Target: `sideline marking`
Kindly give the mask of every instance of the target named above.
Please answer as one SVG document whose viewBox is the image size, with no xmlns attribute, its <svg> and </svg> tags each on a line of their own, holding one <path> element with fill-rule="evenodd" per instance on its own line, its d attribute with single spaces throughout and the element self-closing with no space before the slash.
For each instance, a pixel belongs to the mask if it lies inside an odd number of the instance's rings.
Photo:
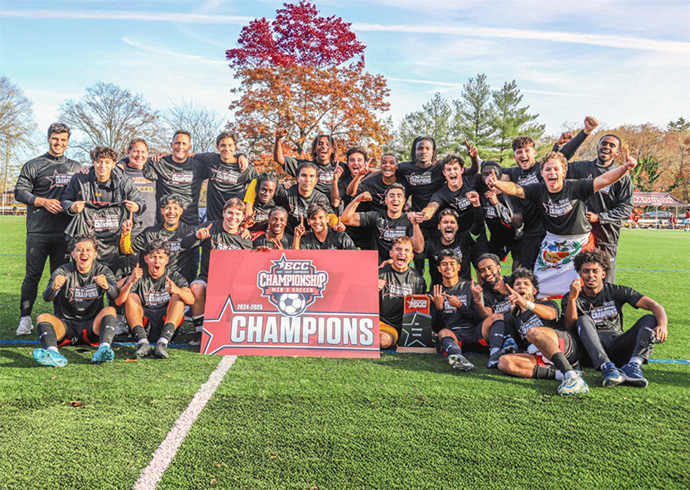
<svg viewBox="0 0 690 490">
<path fill-rule="evenodd" d="M 238 356 L 223 356 L 216 369 L 212 372 L 207 381 L 201 386 L 188 406 L 178 418 L 164 440 L 156 450 L 149 464 L 142 472 L 132 490 L 141 490 L 156 489 L 158 483 L 171 462 L 193 424 L 223 379 L 226 373 L 236 360 Z"/>
</svg>

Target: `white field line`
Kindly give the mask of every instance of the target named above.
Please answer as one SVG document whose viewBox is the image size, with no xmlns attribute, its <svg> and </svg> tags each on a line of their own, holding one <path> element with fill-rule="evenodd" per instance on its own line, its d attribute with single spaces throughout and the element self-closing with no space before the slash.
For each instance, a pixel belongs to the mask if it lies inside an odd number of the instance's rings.
<svg viewBox="0 0 690 490">
<path fill-rule="evenodd" d="M 236 360 L 238 356 L 223 356 L 223 358 L 204 384 L 199 389 L 188 406 L 178 418 L 164 440 L 154 453 L 151 461 L 143 471 L 133 488 L 135 490 L 155 490 L 158 483 L 174 457 L 194 422 L 222 381 L 226 373 Z"/>
</svg>

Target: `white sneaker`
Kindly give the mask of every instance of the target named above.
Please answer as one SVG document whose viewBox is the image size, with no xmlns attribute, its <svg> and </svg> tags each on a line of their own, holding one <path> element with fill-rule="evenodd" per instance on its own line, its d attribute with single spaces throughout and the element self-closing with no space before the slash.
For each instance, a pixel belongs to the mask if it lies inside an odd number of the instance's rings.
<svg viewBox="0 0 690 490">
<path fill-rule="evenodd" d="M 116 318 L 116 326 L 115 335 L 117 336 L 122 335 L 129 334 L 129 329 L 128 324 L 127 324 L 123 315 L 117 315 Z"/>
<path fill-rule="evenodd" d="M 29 335 L 32 333 L 33 327 L 32 320 L 30 316 L 22 316 L 18 327 L 16 330 L 16 336 Z"/>
</svg>

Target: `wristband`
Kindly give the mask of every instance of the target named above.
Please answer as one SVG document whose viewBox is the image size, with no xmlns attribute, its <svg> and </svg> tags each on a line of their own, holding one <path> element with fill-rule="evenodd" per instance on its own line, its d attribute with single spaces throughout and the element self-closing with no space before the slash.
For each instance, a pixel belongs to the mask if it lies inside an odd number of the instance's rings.
<svg viewBox="0 0 690 490">
<path fill-rule="evenodd" d="M 526 301 L 526 305 L 525 306 L 528 310 L 533 311 L 535 307 L 535 303 L 530 301 Z"/>
</svg>

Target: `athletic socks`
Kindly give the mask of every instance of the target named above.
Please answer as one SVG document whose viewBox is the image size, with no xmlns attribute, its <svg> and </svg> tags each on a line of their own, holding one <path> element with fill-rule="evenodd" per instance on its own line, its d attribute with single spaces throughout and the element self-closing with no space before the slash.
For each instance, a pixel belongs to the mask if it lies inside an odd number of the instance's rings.
<svg viewBox="0 0 690 490">
<path fill-rule="evenodd" d="M 488 339 L 491 350 L 495 349 L 500 350 L 503 345 L 505 336 L 505 322 L 502 320 L 497 320 L 491 325 L 489 333 L 489 339 Z"/>
<path fill-rule="evenodd" d="M 131 334 L 134 339 L 138 343 L 142 342 L 142 341 L 147 339 L 147 335 L 145 330 L 142 325 L 137 325 L 132 328 L 131 329 Z"/>
<path fill-rule="evenodd" d="M 562 352 L 558 352 L 552 356 L 550 360 L 554 365 L 557 369 L 563 373 L 567 373 L 568 372 L 573 371 L 572 365 L 569 362 L 565 356 Z"/>
<path fill-rule="evenodd" d="M 548 366 L 542 367 L 538 365 L 534 367 L 533 374 L 533 379 L 555 379 L 557 370 L 552 366 Z"/>
<path fill-rule="evenodd" d="M 115 316 L 111 315 L 105 315 L 101 322 L 99 334 L 99 340 L 101 344 L 105 344 L 110 345 L 114 339 L 116 327 L 116 320 Z"/>
<path fill-rule="evenodd" d="M 193 316 L 192 321 L 196 332 L 202 332 L 203 328 L 204 317 L 205 316 L 202 315 L 194 317 Z"/>
<path fill-rule="evenodd" d="M 460 345 L 453 337 L 448 336 L 442 338 L 441 341 L 442 350 L 448 355 L 455 354 L 462 355 L 462 351 Z"/>
<path fill-rule="evenodd" d="M 641 366 L 643 363 L 644 362 L 642 358 L 638 356 L 637 356 L 630 358 L 630 362 L 638 364 L 638 366 Z"/>
<path fill-rule="evenodd" d="M 57 348 L 57 338 L 54 327 L 50 322 L 40 322 L 37 326 L 37 330 L 38 336 L 42 346 L 47 349 L 51 347 Z"/>
<path fill-rule="evenodd" d="M 168 322 L 162 328 L 160 337 L 156 343 L 163 343 L 168 344 L 175 332 L 175 327 L 172 323 Z"/>
</svg>

